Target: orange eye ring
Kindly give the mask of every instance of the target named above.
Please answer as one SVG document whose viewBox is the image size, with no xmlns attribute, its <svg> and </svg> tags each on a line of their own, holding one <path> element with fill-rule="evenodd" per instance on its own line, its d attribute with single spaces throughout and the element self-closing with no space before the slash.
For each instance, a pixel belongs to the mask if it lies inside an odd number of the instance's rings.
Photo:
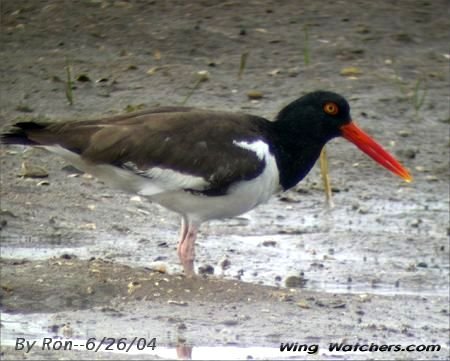
<svg viewBox="0 0 450 361">
<path fill-rule="evenodd" d="M 337 115 L 339 111 L 339 108 L 337 104 L 333 102 L 328 102 L 324 104 L 323 108 L 324 112 L 330 115 Z"/>
</svg>

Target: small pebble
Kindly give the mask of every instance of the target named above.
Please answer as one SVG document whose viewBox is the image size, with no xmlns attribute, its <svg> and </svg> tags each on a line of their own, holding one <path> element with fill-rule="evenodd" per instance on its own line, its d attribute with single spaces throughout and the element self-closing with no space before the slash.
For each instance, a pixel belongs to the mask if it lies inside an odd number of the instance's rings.
<svg viewBox="0 0 450 361">
<path fill-rule="evenodd" d="M 335 302 L 329 305 L 331 306 L 329 307 L 337 309 L 340 308 L 338 309 L 342 308 L 346 308 L 346 304 L 341 302 Z"/>
<path fill-rule="evenodd" d="M 60 326 L 55 324 L 55 325 L 50 326 L 48 327 L 48 331 L 51 333 L 57 334 L 59 330 Z"/>
<path fill-rule="evenodd" d="M 301 308 L 305 309 L 309 309 L 310 307 L 310 306 L 306 301 L 302 300 L 301 299 L 298 303 L 297 301 L 297 305 Z"/>
<path fill-rule="evenodd" d="M 200 266 L 198 269 L 199 274 L 204 275 L 210 275 L 214 274 L 214 267 L 210 265 L 203 265 L 205 266 Z"/>
<path fill-rule="evenodd" d="M 128 287 L 128 294 L 131 294 L 135 292 L 136 290 L 137 289 L 142 287 L 142 285 L 137 281 L 131 281 L 133 282 L 129 282 Z"/>
<path fill-rule="evenodd" d="M 65 323 L 61 330 L 64 337 L 69 338 L 71 338 L 73 335 L 73 329 L 70 324 L 71 323 L 67 323 L 66 325 Z"/>
<path fill-rule="evenodd" d="M 219 263 L 219 264 L 222 269 L 222 270 L 226 270 L 227 269 L 231 266 L 231 262 L 228 258 L 224 257 Z"/>
<path fill-rule="evenodd" d="M 82 82 L 89 82 L 92 80 L 85 74 L 80 74 L 76 79 L 77 81 Z"/>
<path fill-rule="evenodd" d="M 266 247 L 275 247 L 277 244 L 277 242 L 273 240 L 265 240 L 267 241 L 263 241 L 262 245 Z"/>
<path fill-rule="evenodd" d="M 304 287 L 308 280 L 303 277 L 295 276 L 290 276 L 286 278 L 285 282 L 285 286 L 289 288 L 300 288 Z"/>
<path fill-rule="evenodd" d="M 369 210 L 365 207 L 361 207 L 358 209 L 358 213 L 364 215 L 368 214 L 369 212 Z"/>
<path fill-rule="evenodd" d="M 396 154 L 400 157 L 409 159 L 413 159 L 415 158 L 417 153 L 418 153 L 417 150 L 409 148 L 410 149 L 402 149 L 397 151 Z"/>
<path fill-rule="evenodd" d="M 429 182 L 436 182 L 440 179 L 439 178 L 433 175 L 428 175 L 424 178 Z"/>
<path fill-rule="evenodd" d="M 290 68 L 287 73 L 289 77 L 295 77 L 299 75 L 300 73 L 300 69 L 297 67 L 293 67 L 295 68 Z"/>
<path fill-rule="evenodd" d="M 228 320 L 226 320 L 221 323 L 225 325 L 228 326 L 235 326 L 239 324 L 238 320 L 230 319 Z"/>
<path fill-rule="evenodd" d="M 0 230 L 1 230 L 5 227 L 7 226 L 7 220 L 3 219 L 1 220 L 0 221 Z"/>
<path fill-rule="evenodd" d="M 256 90 L 252 90 L 247 93 L 248 98 L 252 100 L 257 100 L 263 98 L 263 93 L 260 91 Z"/>
<path fill-rule="evenodd" d="M 406 130 L 401 130 L 397 132 L 398 135 L 402 137 L 409 137 L 412 133 L 410 131 Z"/>
<path fill-rule="evenodd" d="M 61 168 L 61 170 L 70 174 L 82 174 L 83 172 L 74 167 L 75 166 L 70 165 L 66 165 Z"/>
<path fill-rule="evenodd" d="M 361 75 L 362 73 L 362 72 L 359 68 L 355 67 L 344 67 L 346 68 L 342 68 L 340 72 L 340 75 L 345 76 L 349 76 L 347 77 Z"/>
<path fill-rule="evenodd" d="M 196 72 L 196 75 L 198 79 L 198 81 L 203 82 L 208 81 L 210 77 L 210 73 L 206 70 L 203 70 Z"/>
<path fill-rule="evenodd" d="M 187 306 L 189 304 L 185 301 L 182 301 L 168 300 L 167 303 L 173 305 L 183 306 Z"/>
<path fill-rule="evenodd" d="M 27 161 L 24 161 L 21 166 L 21 172 L 18 176 L 33 178 L 43 178 L 48 177 L 48 173 L 46 169 L 45 168 L 31 163 Z"/>
</svg>

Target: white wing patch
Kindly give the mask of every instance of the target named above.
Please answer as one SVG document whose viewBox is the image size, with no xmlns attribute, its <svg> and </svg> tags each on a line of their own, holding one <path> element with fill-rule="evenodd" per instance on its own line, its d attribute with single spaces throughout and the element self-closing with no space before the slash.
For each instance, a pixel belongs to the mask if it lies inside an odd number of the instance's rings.
<svg viewBox="0 0 450 361">
<path fill-rule="evenodd" d="M 254 152 L 260 160 L 264 160 L 266 164 L 262 173 L 255 178 L 249 181 L 242 181 L 232 186 L 229 193 L 233 196 L 238 196 L 235 198 L 243 197 L 248 205 L 252 208 L 259 204 L 264 203 L 274 194 L 280 191 L 279 174 L 275 158 L 270 152 L 268 144 L 262 140 L 259 140 L 251 143 L 244 141 L 234 141 L 234 144 Z"/>
<path fill-rule="evenodd" d="M 233 145 L 234 144 L 240 147 L 251 151 L 255 153 L 260 160 L 264 160 L 268 154 L 270 156 L 268 144 L 261 140 L 257 141 L 252 143 L 244 141 L 233 141 Z"/>
<path fill-rule="evenodd" d="M 171 169 L 167 169 L 156 167 L 154 167 L 144 170 L 139 169 L 135 164 L 131 162 L 124 163 L 125 169 L 129 169 L 138 175 L 147 178 L 148 182 L 154 183 L 158 188 L 166 190 L 178 190 L 187 189 L 202 190 L 206 188 L 209 184 L 203 177 L 189 175 Z M 152 190 L 148 191 L 145 187 L 138 192 L 141 195 L 151 195 L 155 193 Z"/>
</svg>

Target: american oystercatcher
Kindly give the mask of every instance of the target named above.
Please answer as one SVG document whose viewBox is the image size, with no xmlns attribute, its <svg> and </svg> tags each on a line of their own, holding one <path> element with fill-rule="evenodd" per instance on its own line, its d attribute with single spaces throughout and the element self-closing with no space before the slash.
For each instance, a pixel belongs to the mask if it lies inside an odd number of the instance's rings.
<svg viewBox="0 0 450 361">
<path fill-rule="evenodd" d="M 141 195 L 181 215 L 181 230 L 177 251 L 186 275 L 194 274 L 195 242 L 200 223 L 210 220 L 236 216 L 248 211 L 265 202 L 274 194 L 290 189 L 303 179 L 313 166 L 325 144 L 333 138 L 341 136 L 353 143 L 380 164 L 408 182 L 413 179 L 406 169 L 352 121 L 348 102 L 340 94 L 324 91 L 315 91 L 294 101 L 281 110 L 274 121 L 247 114 L 205 110 L 186 107 L 162 107 L 137 113 L 95 120 L 55 123 L 19 122 L 8 132 L 1 135 L 2 143 L 38 146 L 60 155 L 79 169 L 123 190 Z"/>
</svg>

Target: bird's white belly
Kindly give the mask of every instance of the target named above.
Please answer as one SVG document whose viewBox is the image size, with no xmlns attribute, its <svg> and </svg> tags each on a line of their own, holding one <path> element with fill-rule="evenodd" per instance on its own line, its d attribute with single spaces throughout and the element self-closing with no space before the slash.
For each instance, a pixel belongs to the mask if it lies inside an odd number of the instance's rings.
<svg viewBox="0 0 450 361">
<path fill-rule="evenodd" d="M 257 177 L 248 181 L 243 181 L 233 184 L 225 196 L 208 196 L 184 191 L 170 192 L 165 192 L 151 196 L 150 199 L 169 209 L 184 215 L 193 220 L 200 222 L 212 219 L 216 219 L 232 217 L 239 215 L 248 211 L 260 204 L 267 202 L 272 195 L 281 191 L 281 187 L 279 183 L 279 174 L 275 159 L 267 150 L 264 155 L 266 165 L 263 172 Z"/>
</svg>

